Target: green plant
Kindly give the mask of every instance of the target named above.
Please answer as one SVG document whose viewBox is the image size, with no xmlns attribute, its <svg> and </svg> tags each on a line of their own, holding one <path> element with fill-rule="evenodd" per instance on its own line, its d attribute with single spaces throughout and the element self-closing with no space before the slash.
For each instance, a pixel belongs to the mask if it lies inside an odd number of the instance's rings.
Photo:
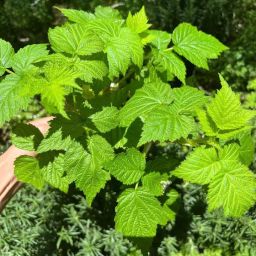
<svg viewBox="0 0 256 256">
<path fill-rule="evenodd" d="M 254 176 L 248 167 L 252 161 L 253 149 L 249 122 L 255 115 L 254 111 L 243 109 L 238 98 L 220 75 L 222 87 L 214 97 L 206 96 L 203 91 L 186 84 L 186 68 L 183 58 L 201 68 L 208 69 L 207 59 L 215 59 L 227 48 L 215 38 L 204 33 L 188 23 L 179 24 L 171 34 L 158 30 L 151 30 L 144 8 L 134 15 L 130 14 L 124 21 L 118 11 L 107 7 L 97 7 L 94 14 L 70 9 L 59 9 L 69 20 L 62 26 L 49 30 L 49 39 L 52 51 L 50 55 L 46 45 L 42 44 L 25 46 L 16 53 L 7 41 L 0 40 L 1 72 L 3 78 L 0 84 L 0 124 L 8 121 L 19 111 L 26 108 L 34 95 L 40 95 L 42 104 L 48 112 L 55 115 L 48 133 L 45 138 L 34 126 L 21 124 L 14 131 L 12 141 L 17 147 L 38 152 L 37 157 L 21 156 L 15 162 L 15 174 L 20 181 L 27 182 L 40 189 L 47 183 L 67 193 L 72 182 L 85 194 L 87 202 L 91 205 L 96 195 L 114 180 L 116 185 L 110 188 L 118 194 L 115 221 L 116 230 L 129 237 L 151 237 L 155 236 L 158 225 L 164 226 L 169 221 L 174 219 L 175 213 L 172 207 L 178 196 L 173 184 L 181 182 L 177 177 L 187 181 L 209 186 L 207 198 L 209 209 L 223 208 L 226 216 L 239 216 L 246 212 L 254 203 L 256 198 L 255 190 L 256 184 Z M 153 154 L 155 148 L 165 146 L 166 143 L 174 147 L 182 147 L 189 154 L 176 169 L 177 162 L 176 155 L 160 157 Z"/>
</svg>

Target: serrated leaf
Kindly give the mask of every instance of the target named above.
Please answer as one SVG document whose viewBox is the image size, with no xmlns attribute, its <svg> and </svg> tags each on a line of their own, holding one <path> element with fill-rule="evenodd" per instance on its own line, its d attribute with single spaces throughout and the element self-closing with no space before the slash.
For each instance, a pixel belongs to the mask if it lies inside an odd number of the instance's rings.
<svg viewBox="0 0 256 256">
<path fill-rule="evenodd" d="M 240 143 L 240 159 L 242 163 L 248 166 L 253 162 L 254 156 L 254 152 L 255 148 L 253 139 L 250 133 L 251 132 L 242 132 L 235 137 L 238 138 Z"/>
<path fill-rule="evenodd" d="M 128 185 L 129 184 L 137 183 L 144 173 L 146 161 L 145 163 L 145 156 L 136 149 L 134 148 L 129 148 L 125 153 L 121 153 L 116 156 L 113 160 L 108 162 L 105 166 L 106 169 L 109 170 L 112 175 L 117 179 L 123 183 Z"/>
<path fill-rule="evenodd" d="M 47 49 L 47 45 L 45 44 L 32 44 L 34 45 L 29 45 L 22 48 L 13 56 L 12 61 L 12 67 L 15 72 L 16 73 L 20 73 L 27 69 L 31 67 L 31 64 L 36 63 L 41 61 L 47 56 L 49 52 Z"/>
<path fill-rule="evenodd" d="M 59 52 L 63 52 L 75 55 L 79 55 L 83 56 L 88 55 L 102 51 L 104 46 L 102 41 L 96 34 L 91 31 L 86 28 L 88 27 L 78 24 L 69 24 L 62 27 L 58 27 L 49 30 L 48 34 L 51 45 L 54 51 Z"/>
<path fill-rule="evenodd" d="M 203 147 L 199 147 L 189 154 L 186 159 L 182 162 L 180 166 L 172 172 L 172 174 L 187 181 L 188 181 L 200 184 L 208 184 L 217 172 L 221 169 L 221 165 L 216 151 L 214 148 L 210 148 L 206 149 Z"/>
<path fill-rule="evenodd" d="M 107 141 L 107 140 L 102 137 L 99 135 L 94 135 L 90 137 L 88 141 L 88 148 L 92 156 L 92 160 L 95 166 L 98 167 L 103 165 L 114 158 L 114 151 L 112 147 Z"/>
<path fill-rule="evenodd" d="M 175 75 L 184 85 L 185 83 L 186 68 L 184 62 L 175 54 L 170 51 L 162 50 L 157 50 L 153 49 L 152 54 L 153 52 L 153 62 L 155 66 L 155 68 L 161 72 L 167 71 L 168 80 L 172 80 L 172 76 Z"/>
<path fill-rule="evenodd" d="M 161 223 L 165 217 L 163 213 L 163 209 L 160 203 L 153 195 L 146 191 L 141 188 L 135 189 L 127 189 L 119 196 L 118 200 L 118 204 L 116 208 L 115 225 L 117 231 L 122 232 L 125 236 L 138 237 L 153 237 L 156 233 L 157 225 Z"/>
<path fill-rule="evenodd" d="M 14 74 L 10 74 L 12 75 L 7 75 L 0 83 L 0 124 L 1 126 L 4 122 L 8 121 L 17 114 L 20 110 L 25 109 L 26 109 L 30 101 L 30 97 L 28 97 L 25 95 L 21 96 L 21 91 L 22 89 L 20 85 L 20 77 Z"/>
<path fill-rule="evenodd" d="M 30 124 L 19 124 L 13 129 L 12 136 L 12 145 L 13 143 L 16 147 L 24 150 L 35 151 L 39 145 L 43 138 L 43 136 L 39 129 L 34 126 Z"/>
<path fill-rule="evenodd" d="M 64 138 L 62 133 L 61 129 L 58 130 L 52 133 L 50 133 L 42 140 L 37 149 L 38 154 L 39 153 L 42 153 L 53 150 L 67 150 L 70 145 L 72 141 L 70 136 Z"/>
<path fill-rule="evenodd" d="M 118 116 L 119 112 L 117 108 L 112 106 L 113 107 L 103 107 L 102 111 L 96 113 L 90 116 L 90 117 L 98 130 L 104 133 L 109 131 L 117 127 L 119 123 Z"/>
<path fill-rule="evenodd" d="M 172 93 L 175 100 L 174 99 L 174 104 L 180 112 L 187 112 L 185 111 L 192 112 L 196 110 L 196 109 L 201 107 L 206 103 L 208 102 L 208 98 L 204 95 L 204 92 L 198 89 L 188 86 L 183 86 L 179 88 L 172 89 Z"/>
<path fill-rule="evenodd" d="M 90 207 L 92 203 L 92 202 L 95 197 L 100 191 L 100 190 L 104 188 L 107 181 L 111 179 L 109 173 L 101 169 L 99 169 L 87 168 L 76 182 L 77 187 L 85 193 L 87 202 Z"/>
<path fill-rule="evenodd" d="M 93 60 L 81 60 L 77 62 L 76 62 L 74 66 L 76 68 L 83 74 L 81 77 L 82 80 L 86 82 L 92 83 L 94 79 L 103 80 L 103 79 L 108 73 L 108 69 L 106 65 L 103 61 Z"/>
<path fill-rule="evenodd" d="M 50 62 L 44 67 L 45 83 L 43 88 L 42 86 L 41 93 L 42 99 L 44 103 L 49 105 L 55 107 L 58 112 L 65 117 L 67 117 L 65 110 L 65 96 L 71 93 L 70 88 L 74 88 L 81 89 L 76 82 L 76 78 L 80 77 L 81 73 L 72 69 L 69 67 L 62 64 L 58 62 Z"/>
<path fill-rule="evenodd" d="M 126 25 L 133 31 L 139 34 L 147 30 L 151 25 L 152 24 L 148 24 L 148 18 L 147 18 L 144 6 L 143 6 L 140 11 L 136 13 L 133 15 L 129 12 L 128 16 L 126 20 Z"/>
<path fill-rule="evenodd" d="M 226 166 L 214 177 L 209 186 L 208 194 L 207 199 L 209 206 L 209 211 L 223 206 L 225 216 L 238 217 L 245 213 L 255 202 L 256 198 L 256 183 L 255 178 L 253 173 L 249 171 L 247 167 L 243 165 L 238 162 L 233 162 Z"/>
<path fill-rule="evenodd" d="M 91 20 L 95 18 L 95 16 L 91 13 L 90 13 L 80 10 L 71 9 L 57 8 L 60 11 L 69 19 L 67 20 L 77 23 L 82 24 L 86 24 Z"/>
<path fill-rule="evenodd" d="M 167 48 L 171 41 L 171 34 L 167 33 L 168 32 L 157 30 L 149 30 L 150 34 L 154 37 L 154 40 L 152 40 L 151 44 L 159 50 L 163 50 L 167 49 Z"/>
<path fill-rule="evenodd" d="M 222 51 L 229 49 L 214 37 L 197 30 L 197 28 L 187 23 L 182 23 L 177 26 L 174 30 L 172 34 L 172 40 L 174 44 L 174 50 L 179 54 L 183 56 L 196 66 L 208 69 L 207 59 L 214 59 L 218 57 Z"/>
<path fill-rule="evenodd" d="M 57 188 L 66 193 L 68 192 L 69 184 L 69 180 L 65 177 L 63 177 L 64 173 L 64 156 L 63 154 L 59 154 L 52 159 L 46 159 L 52 155 L 45 155 L 47 156 L 43 159 L 39 154 L 39 161 L 42 175 L 45 181 L 55 188 Z"/>
<path fill-rule="evenodd" d="M 16 159 L 14 163 L 15 169 L 15 175 L 19 181 L 20 181 L 31 184 L 37 188 L 41 190 L 44 185 L 44 180 L 43 180 L 39 166 L 38 160 L 36 158 L 29 156 L 21 156 Z"/>
<path fill-rule="evenodd" d="M 97 6 L 95 9 L 95 16 L 98 18 L 102 19 L 117 20 L 122 20 L 122 17 L 117 9 L 113 9 L 113 8 L 106 6 L 108 7 L 104 6 Z"/>
<path fill-rule="evenodd" d="M 210 116 L 218 128 L 222 130 L 238 129 L 246 125 L 249 120 L 255 116 L 255 112 L 253 111 L 243 109 L 240 102 L 239 97 L 233 92 L 224 79 L 220 76 L 222 87 L 217 93 L 215 97 L 212 101 L 207 107 L 207 111 Z"/>
<path fill-rule="evenodd" d="M 143 60 L 143 46 L 139 36 L 128 28 L 122 28 L 117 36 L 112 36 L 107 42 L 105 51 L 107 55 L 109 66 L 109 77 L 111 78 L 119 76 L 119 73 L 125 74 L 131 62 L 140 67 L 142 66 Z"/>
<path fill-rule="evenodd" d="M 82 176 L 84 172 L 86 172 L 89 167 L 90 169 L 91 161 L 91 156 L 83 147 L 80 143 L 73 141 L 72 142 L 67 149 L 67 151 L 64 156 L 64 167 L 67 174 L 67 177 L 70 183 L 71 182 L 78 180 Z"/>
<path fill-rule="evenodd" d="M 162 174 L 158 172 L 151 172 L 142 177 L 142 184 L 144 189 L 146 189 L 152 194 L 156 196 L 160 196 L 163 195 L 164 191 L 164 184 L 162 184 L 168 180 L 168 173 Z"/>
<path fill-rule="evenodd" d="M 154 114 L 146 116 L 145 122 L 139 143 L 139 145 L 143 145 L 147 142 L 154 141 L 158 141 L 163 142 L 167 140 L 174 141 L 180 138 L 186 138 L 189 134 L 189 133 L 193 131 L 194 127 L 194 120 L 192 116 L 187 115 L 179 114 L 179 109 L 173 105 L 169 106 L 165 106 L 163 105 L 154 109 Z"/>
<path fill-rule="evenodd" d="M 7 68 L 11 67 L 11 65 L 12 61 L 11 61 L 14 54 L 14 50 L 12 46 L 9 42 L 7 42 L 4 40 L 0 39 L 0 76 L 4 74 L 6 69 Z"/>
<path fill-rule="evenodd" d="M 170 87 L 169 85 L 159 81 L 160 82 L 156 82 L 146 83 L 142 88 L 137 90 L 133 96 L 128 101 L 125 105 L 120 111 L 120 116 L 121 126 L 127 126 L 138 117 L 139 117 L 145 114 L 150 113 L 157 107 L 163 104 L 169 105 L 173 100 Z"/>
</svg>

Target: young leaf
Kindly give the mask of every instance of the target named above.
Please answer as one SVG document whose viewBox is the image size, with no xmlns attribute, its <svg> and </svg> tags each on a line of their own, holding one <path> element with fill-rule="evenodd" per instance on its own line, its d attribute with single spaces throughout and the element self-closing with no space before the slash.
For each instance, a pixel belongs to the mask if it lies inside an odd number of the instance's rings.
<svg viewBox="0 0 256 256">
<path fill-rule="evenodd" d="M 139 117 L 145 114 L 150 113 L 158 106 L 164 104 L 169 105 L 173 100 L 170 87 L 169 85 L 159 81 L 160 82 L 155 82 L 147 83 L 140 89 L 136 90 L 135 94 L 133 96 L 125 105 L 120 111 L 120 116 L 119 116 L 122 126 L 127 126 L 138 117 Z"/>
<path fill-rule="evenodd" d="M 256 198 L 256 183 L 254 174 L 248 170 L 248 168 L 238 162 L 233 162 L 223 168 L 220 172 L 215 175 L 210 183 L 209 188 L 208 194 L 207 198 L 209 206 L 209 211 L 223 206 L 225 216 L 238 217 L 245 213 L 255 202 Z"/>
<path fill-rule="evenodd" d="M 0 40 L 0 76 L 4 74 L 6 69 L 7 68 L 11 67 L 11 61 L 14 54 L 14 50 L 10 43 L 5 41 L 1 39 Z"/>
<path fill-rule="evenodd" d="M 208 69 L 207 59 L 214 59 L 218 57 L 222 51 L 227 50 L 228 48 L 211 35 L 206 34 L 201 31 L 198 31 L 197 28 L 187 23 L 182 23 L 176 27 L 173 32 L 172 36 L 172 40 L 174 44 L 174 50 L 179 54 L 183 56 L 196 66 Z"/>
<path fill-rule="evenodd" d="M 144 173 L 145 167 L 145 156 L 136 149 L 134 148 L 129 148 L 126 153 L 121 153 L 116 156 L 113 160 L 108 162 L 105 166 L 106 169 L 109 170 L 112 175 L 117 179 L 123 183 L 128 185 L 131 184 L 138 182 Z"/>
<path fill-rule="evenodd" d="M 118 200 L 118 204 L 116 208 L 116 215 L 115 220 L 116 226 L 116 230 L 122 233 L 126 236 L 137 237 L 153 237 L 156 233 L 157 225 L 161 223 L 165 217 L 162 206 L 158 200 L 150 193 L 146 191 L 141 188 L 135 189 L 127 189 L 119 196 Z"/>
<path fill-rule="evenodd" d="M 40 170 L 38 161 L 36 158 L 29 156 L 21 156 L 16 159 L 14 163 L 15 169 L 15 175 L 19 181 L 25 182 L 31 184 L 37 188 L 41 190 L 44 185 L 44 181 Z"/>
<path fill-rule="evenodd" d="M 65 96 L 71 92 L 66 88 L 74 88 L 81 89 L 75 82 L 76 78 L 80 77 L 81 73 L 70 68 L 58 62 L 49 62 L 44 68 L 45 82 L 45 86 L 41 90 L 42 99 L 50 105 L 55 107 L 59 113 L 65 117 L 67 117 L 65 110 Z"/>
<path fill-rule="evenodd" d="M 255 112 L 253 111 L 243 109 L 240 102 L 239 97 L 233 92 L 224 79 L 220 76 L 222 87 L 217 93 L 214 99 L 207 107 L 207 111 L 214 122 L 219 129 L 224 130 L 234 129 L 238 129 L 246 125 L 249 120 L 255 116 Z"/>
<path fill-rule="evenodd" d="M 144 6 L 143 6 L 140 11 L 136 13 L 133 15 L 129 12 L 126 22 L 127 27 L 131 29 L 133 31 L 139 34 L 147 30 L 151 25 L 152 24 L 148 24 L 148 19 L 146 15 Z"/>
<path fill-rule="evenodd" d="M 102 111 L 96 113 L 91 116 L 90 117 L 98 130 L 104 133 L 109 131 L 117 127 L 119 123 L 118 116 L 119 112 L 117 108 L 112 106 L 113 107 L 103 107 Z"/>
</svg>

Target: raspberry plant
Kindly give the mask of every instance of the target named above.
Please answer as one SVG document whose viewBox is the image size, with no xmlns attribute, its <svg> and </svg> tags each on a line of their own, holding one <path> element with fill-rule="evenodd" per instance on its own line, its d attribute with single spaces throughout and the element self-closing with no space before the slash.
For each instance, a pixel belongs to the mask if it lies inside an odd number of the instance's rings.
<svg viewBox="0 0 256 256">
<path fill-rule="evenodd" d="M 222 207 L 226 216 L 241 216 L 254 204 L 256 184 L 254 175 L 248 168 L 253 159 L 253 146 L 250 121 L 255 115 L 255 111 L 243 109 L 238 96 L 233 92 L 225 80 L 220 76 L 221 87 L 214 97 L 208 96 L 203 90 L 190 86 L 186 79 L 185 59 L 198 67 L 208 69 L 208 60 L 217 58 L 227 47 L 213 37 L 186 23 L 179 24 L 171 34 L 164 31 L 151 29 L 144 8 L 134 15 L 130 13 L 125 21 L 117 10 L 106 7 L 97 7 L 94 13 L 88 13 L 80 10 L 58 9 L 67 17 L 66 24 L 49 30 L 49 46 L 45 44 L 30 45 L 21 49 L 16 53 L 8 42 L 0 40 L 0 70 L 2 77 L 0 85 L 0 124 L 8 121 L 20 111 L 27 108 L 32 97 L 40 95 L 42 104 L 48 112 L 54 115 L 48 134 L 44 137 L 37 128 L 31 125 L 21 124 L 14 130 L 12 141 L 17 147 L 37 152 L 37 157 L 21 156 L 15 162 L 15 174 L 20 181 L 29 183 L 40 189 L 47 183 L 67 193 L 71 183 L 85 194 L 87 202 L 91 205 L 95 197 L 112 178 L 122 183 L 122 190 L 117 201 L 115 221 L 117 230 L 129 237 L 151 237 L 155 236 L 158 225 L 164 225 L 175 217 L 172 207 L 179 193 L 173 188 L 172 183 L 179 178 L 189 182 L 206 185 L 208 189 L 207 199 L 210 211 Z M 167 145 L 182 145 L 188 148 L 188 155 L 180 165 L 175 167 L 176 160 L 170 160 L 154 155 L 153 148 Z M 173 80 L 179 81 L 181 86 L 173 88 Z"/>
</svg>

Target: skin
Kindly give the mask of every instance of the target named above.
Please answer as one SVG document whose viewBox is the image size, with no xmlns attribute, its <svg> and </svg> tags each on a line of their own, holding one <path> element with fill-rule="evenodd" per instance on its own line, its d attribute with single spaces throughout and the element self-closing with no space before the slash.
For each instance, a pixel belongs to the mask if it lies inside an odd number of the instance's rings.
<svg viewBox="0 0 256 256">
<path fill-rule="evenodd" d="M 10 199 L 22 185 L 20 182 L 18 182 L 14 174 L 14 162 L 16 158 L 22 155 L 25 155 L 34 156 L 36 152 L 32 152 L 19 149 L 14 146 L 11 146 L 5 153 L 0 156 L 0 211 L 3 209 L 6 204 Z M 48 131 L 49 127 L 49 126 L 48 122 L 54 118 L 52 117 L 48 117 L 40 119 L 33 121 L 29 123 L 35 126 L 44 134 Z"/>
</svg>

